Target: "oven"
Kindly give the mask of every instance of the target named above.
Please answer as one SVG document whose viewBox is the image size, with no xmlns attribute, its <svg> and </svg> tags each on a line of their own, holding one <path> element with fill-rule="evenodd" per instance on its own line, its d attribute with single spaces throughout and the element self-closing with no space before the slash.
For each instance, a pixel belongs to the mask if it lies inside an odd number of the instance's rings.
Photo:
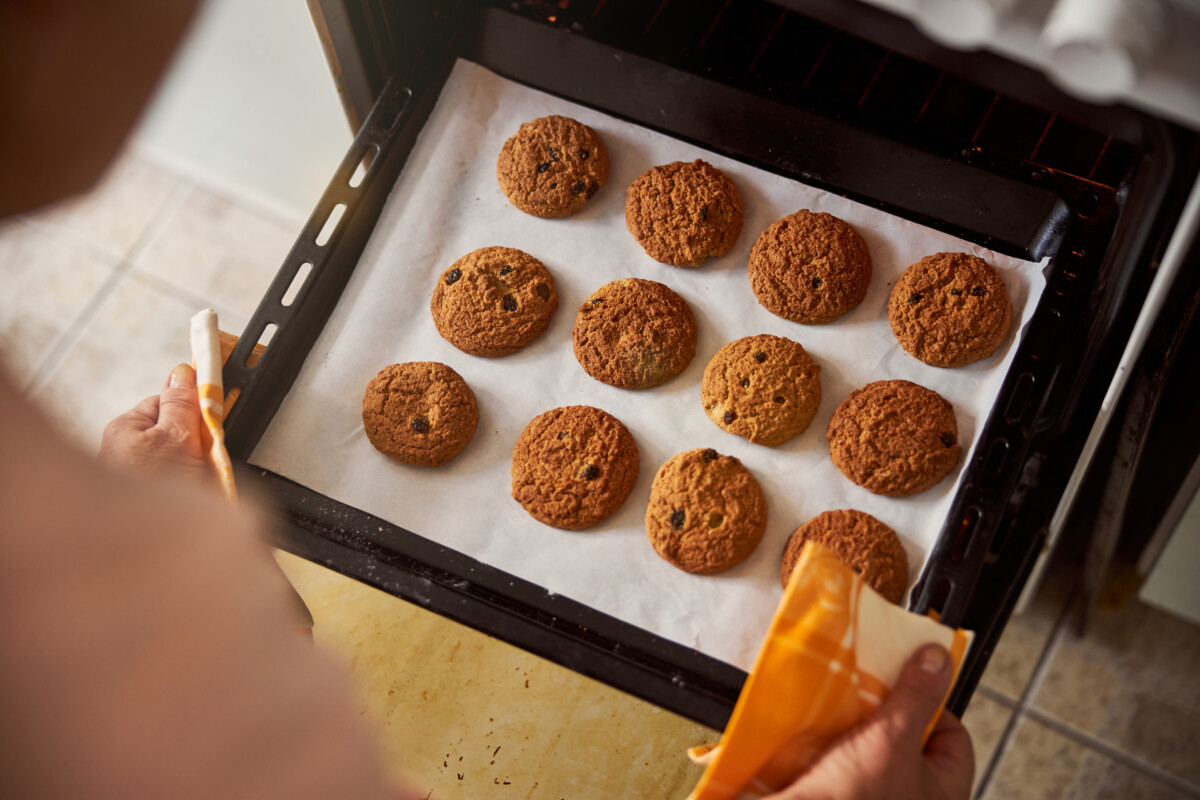
<svg viewBox="0 0 1200 800">
<path fill-rule="evenodd" d="M 225 423 L 234 461 L 246 462 L 278 411 L 340 298 L 456 58 L 465 58 L 505 78 L 1019 259 L 1047 260 L 1046 285 L 989 414 L 978 422 L 972 456 L 909 601 L 912 609 L 976 631 L 977 638 L 950 706 L 962 712 L 1049 538 L 1086 542 L 1094 592 L 1114 551 L 1146 537 L 1184 481 L 1200 439 L 1187 396 L 1187 363 L 1200 327 L 1193 323 L 1200 287 L 1194 232 L 1197 199 L 1189 200 L 1200 164 L 1200 120 L 1078 98 L 1058 88 L 1035 66 L 984 51 L 964 52 L 936 44 L 901 14 L 856 2 L 737 0 L 423 0 L 308 0 L 356 138 L 224 369 L 226 386 L 238 394 Z M 285 549 L 717 729 L 724 727 L 745 677 L 741 669 L 622 622 L 266 470 L 250 470 L 278 506 Z M 254 366 L 246 365 L 251 347 L 271 329 L 270 345 Z"/>
</svg>

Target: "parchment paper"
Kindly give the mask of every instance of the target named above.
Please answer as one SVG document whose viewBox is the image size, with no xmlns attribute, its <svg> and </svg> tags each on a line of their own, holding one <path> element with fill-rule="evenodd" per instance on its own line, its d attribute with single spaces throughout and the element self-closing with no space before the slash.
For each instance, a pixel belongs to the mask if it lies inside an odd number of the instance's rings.
<svg viewBox="0 0 1200 800">
<path fill-rule="evenodd" d="M 251 462 L 563 595 L 745 669 L 749 668 L 780 596 L 778 559 L 793 528 L 826 509 L 855 508 L 871 513 L 898 531 L 910 558 L 910 586 L 919 574 L 943 523 L 969 453 L 954 474 L 927 492 L 903 500 L 876 496 L 845 479 L 831 463 L 824 433 L 833 411 L 850 392 L 874 380 L 906 378 L 939 392 L 954 405 L 964 450 L 968 450 L 997 395 L 1023 327 L 1044 287 L 1041 265 L 1014 259 L 506 80 L 475 64 L 458 62 L 393 191 L 347 289 L 274 420 L 252 455 Z M 571 404 L 597 405 L 626 423 L 638 443 L 642 467 L 637 485 L 620 511 L 596 528 L 570 533 L 537 523 L 511 496 L 511 448 L 528 421 L 546 409 Z M 747 561 L 722 575 L 704 577 L 685 574 L 658 557 L 645 538 L 643 518 L 653 475 L 668 457 L 698 446 L 740 457 L 763 485 L 770 516 L 762 543 Z M 1013 332 L 995 357 L 952 371 L 926 366 L 901 350 L 890 331 L 885 306 L 892 283 L 909 264 L 939 250 L 974 252 L 1000 269 L 1015 307 Z M 861 307 L 831 325 L 806 326 L 775 317 L 758 304 L 749 286 L 746 262 L 757 235 L 776 219 L 802 208 L 829 212 L 851 223 L 868 243 L 875 267 L 871 288 Z M 596 287 L 623 276 L 664 282 L 688 301 L 700 326 L 696 357 L 682 374 L 661 387 L 640 391 L 619 390 L 591 379 L 574 359 L 571 337 L 576 309 Z M 440 273 L 464 253 L 489 245 L 516 247 L 541 259 L 555 277 L 561 305 L 547 333 L 523 351 L 497 360 L 466 356 L 437 335 L 428 305 Z M 822 403 L 808 431 L 777 449 L 753 445 L 714 426 L 701 407 L 698 385 L 709 358 L 728 341 L 764 332 L 799 341 L 821 365 Z M 637 176 L 654 165 L 703 157 L 735 182 L 746 205 L 744 229 L 732 252 L 699 268 L 679 269 L 652 261 L 628 232 L 624 220 L 624 190 Z M 481 418 L 472 442 L 455 460 L 437 470 L 398 464 L 372 449 L 362 429 L 361 402 L 366 383 L 388 363 L 437 360 L 458 370 L 476 392 Z M 510 205 L 496 183 L 495 164 L 501 145 L 525 121 L 551 114 L 568 115 L 597 129 L 611 153 L 611 179 L 578 215 L 558 220 L 535 219 Z"/>
</svg>

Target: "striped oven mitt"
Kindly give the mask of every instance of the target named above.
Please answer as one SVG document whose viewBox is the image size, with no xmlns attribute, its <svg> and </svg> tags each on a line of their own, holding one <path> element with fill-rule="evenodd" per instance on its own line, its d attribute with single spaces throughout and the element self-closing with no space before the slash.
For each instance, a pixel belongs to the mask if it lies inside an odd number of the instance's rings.
<svg viewBox="0 0 1200 800">
<path fill-rule="evenodd" d="M 204 426 L 201 432 L 203 446 L 209 461 L 214 468 L 222 489 L 231 502 L 236 503 L 237 496 L 232 464 L 224 443 L 225 396 L 223 391 L 222 372 L 223 361 L 216 312 L 210 308 L 197 313 L 191 320 L 190 338 L 201 412 Z"/>
</svg>

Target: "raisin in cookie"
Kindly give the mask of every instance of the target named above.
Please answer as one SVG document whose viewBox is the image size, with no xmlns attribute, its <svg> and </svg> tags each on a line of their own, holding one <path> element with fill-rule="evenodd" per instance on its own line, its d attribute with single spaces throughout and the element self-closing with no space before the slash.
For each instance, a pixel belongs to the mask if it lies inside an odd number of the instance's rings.
<svg viewBox="0 0 1200 800">
<path fill-rule="evenodd" d="M 558 306 L 558 296 L 554 279 L 539 260 L 519 250 L 503 247 L 488 247 L 471 252 L 457 261 L 441 275 L 434 290 L 431 302 L 432 316 L 439 333 L 454 346 L 471 355 L 492 357 L 506 355 L 521 349 L 542 335 L 547 329 Z"/>
<path fill-rule="evenodd" d="M 368 383 L 363 400 L 363 424 L 368 439 L 377 450 L 396 460 L 408 464 L 437 467 L 451 460 L 465 448 L 471 439 L 478 423 L 478 411 L 473 390 L 455 370 L 439 362 L 410 362 L 386 366 Z"/>
<path fill-rule="evenodd" d="M 663 284 L 641 279 L 622 279 L 606 284 L 592 294 L 579 308 L 573 333 L 574 352 L 578 361 L 593 378 L 618 388 L 637 389 L 654 387 L 666 382 L 684 370 L 694 356 L 697 336 L 697 326 L 690 307 L 680 296 Z"/>
<path fill-rule="evenodd" d="M 659 262 L 681 267 L 699 266 L 710 257 L 720 257 L 729 252 L 741 232 L 744 212 L 741 196 L 732 181 L 719 170 L 701 159 L 690 162 L 678 162 L 654 167 L 637 178 L 627 189 L 625 210 L 627 227 L 649 256 Z"/>
<path fill-rule="evenodd" d="M 765 530 L 767 510 L 765 498 L 758 482 L 746 467 L 733 457 L 722 455 L 711 449 L 697 449 L 676 455 L 659 469 L 653 481 L 645 522 L 649 541 L 660 556 L 681 570 L 696 574 L 714 574 L 727 570 L 745 560 L 757 546 Z"/>
<path fill-rule="evenodd" d="M 800 210 L 773 223 L 760 235 L 751 251 L 748 269 L 752 289 L 760 304 L 777 316 L 805 324 L 828 323 L 855 309 L 865 297 L 872 277 L 872 261 L 867 246 L 859 234 L 846 222 L 829 214 Z"/>
<path fill-rule="evenodd" d="M 777 446 L 803 432 L 809 425 L 820 404 L 820 367 L 798 343 L 782 337 L 760 335 L 742 338 L 727 344 L 714 355 L 705 369 L 701 386 L 701 400 L 708 417 L 722 429 L 764 446 Z"/>
<path fill-rule="evenodd" d="M 908 570 L 906 553 L 894 530 L 869 514 L 856 510 L 848 509 L 823 512 L 797 528 L 789 537 L 782 556 L 781 581 L 785 587 L 806 542 L 814 541 L 830 549 L 842 562 L 856 571 L 866 583 L 892 603 L 900 603 L 907 586 Z"/>
<path fill-rule="evenodd" d="M 497 161 L 497 178 L 501 189 L 513 205 L 526 213 L 543 218 L 560 218 L 579 212 L 608 179 L 610 168 L 609 156 L 602 140 L 593 129 L 571 118 L 556 115 L 540 118 L 524 124 L 503 145 Z"/>
<path fill-rule="evenodd" d="M 618 510 L 636 484 L 639 468 L 639 455 L 633 436 L 620 421 L 602 410 L 587 406 L 569 406 L 544 412 L 529 423 L 514 445 L 512 467 L 512 496 L 536 519 L 552 527 L 574 530 L 596 525 Z"/>
<path fill-rule="evenodd" d="M 961 456 L 956 419 L 952 405 L 934 391 L 905 380 L 891 380 L 871 383 L 849 395 L 834 413 L 826 432 L 833 462 L 848 479 L 874 493 L 894 497 L 911 495 L 929 489 L 953 471 Z"/>
<path fill-rule="evenodd" d="M 926 257 L 908 268 L 893 287 L 888 304 L 888 315 L 894 335 L 905 350 L 918 359 L 933 366 L 952 367 L 962 366 L 991 356 L 1007 336 L 1011 326 L 1012 310 L 1006 287 L 998 271 L 980 258 L 964 253 L 938 253 Z"/>
</svg>

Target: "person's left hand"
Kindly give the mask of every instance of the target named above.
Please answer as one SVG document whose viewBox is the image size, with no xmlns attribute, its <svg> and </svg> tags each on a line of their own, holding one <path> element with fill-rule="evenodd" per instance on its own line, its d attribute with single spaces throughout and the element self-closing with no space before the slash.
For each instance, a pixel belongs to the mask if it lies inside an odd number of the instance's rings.
<svg viewBox="0 0 1200 800">
<path fill-rule="evenodd" d="M 111 421 L 105 428 L 99 454 L 100 461 L 110 466 L 135 471 L 170 469 L 200 476 L 207 471 L 201 436 L 202 422 L 194 369 L 181 363 L 172 370 L 160 395 L 148 397 L 129 411 Z"/>
</svg>

